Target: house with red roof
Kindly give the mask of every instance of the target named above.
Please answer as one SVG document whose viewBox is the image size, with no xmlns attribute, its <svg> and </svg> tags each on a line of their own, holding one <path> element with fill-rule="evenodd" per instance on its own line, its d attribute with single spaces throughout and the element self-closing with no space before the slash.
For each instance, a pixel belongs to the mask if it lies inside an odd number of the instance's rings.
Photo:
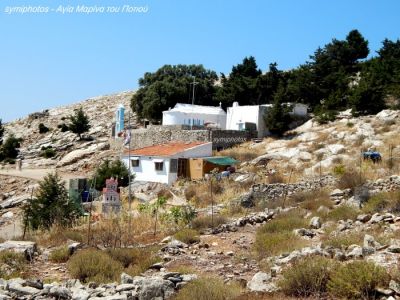
<svg viewBox="0 0 400 300">
<path fill-rule="evenodd" d="M 180 177 L 188 177 L 189 173 L 189 158 L 199 158 L 212 156 L 212 142 L 205 142 L 195 141 L 193 142 L 174 142 L 146 147 L 124 152 L 122 159 L 126 166 L 130 169 L 130 173 L 135 175 L 134 181 L 151 182 L 157 182 L 164 183 L 169 185 L 173 183 Z"/>
</svg>

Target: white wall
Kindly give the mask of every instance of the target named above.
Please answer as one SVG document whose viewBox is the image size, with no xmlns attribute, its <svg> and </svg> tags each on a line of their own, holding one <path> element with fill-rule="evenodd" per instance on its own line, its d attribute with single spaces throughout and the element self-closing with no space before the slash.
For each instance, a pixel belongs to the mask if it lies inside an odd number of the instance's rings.
<svg viewBox="0 0 400 300">
<path fill-rule="evenodd" d="M 189 120 L 195 119 L 194 125 L 204 125 L 205 122 L 212 122 L 217 124 L 220 129 L 225 129 L 226 123 L 226 114 L 211 114 L 197 113 L 194 109 L 193 113 L 189 113 L 176 111 L 164 111 L 163 114 L 162 125 L 190 125 Z"/>
<path fill-rule="evenodd" d="M 238 106 L 228 107 L 227 112 L 227 122 L 226 129 L 231 130 L 239 130 L 239 123 L 243 123 L 245 122 L 252 123 L 256 123 L 256 128 L 258 132 L 259 137 L 263 137 L 264 127 L 265 127 L 264 122 L 262 115 L 263 109 L 260 109 L 260 106 L 254 105 L 250 106 Z"/>
<path fill-rule="evenodd" d="M 212 156 L 212 142 L 211 142 L 196 146 L 192 148 L 188 149 L 181 153 L 179 153 L 173 156 L 175 158 L 192 158 L 207 157 Z"/>
<path fill-rule="evenodd" d="M 210 142 L 186 150 L 180 153 L 178 153 L 170 157 L 143 156 L 139 156 L 139 166 L 137 167 L 129 167 L 132 164 L 128 164 L 128 156 L 123 157 L 123 161 L 130 170 L 131 174 L 135 174 L 134 181 L 140 181 L 157 182 L 164 183 L 169 185 L 177 180 L 177 173 L 170 173 L 170 158 L 194 158 L 212 156 L 212 143 Z M 162 160 L 164 164 L 163 171 L 155 171 L 155 161 L 159 161 Z"/>
<path fill-rule="evenodd" d="M 301 116 L 303 117 L 307 116 L 308 111 L 307 113 L 308 106 L 304 104 L 296 103 L 294 106 L 293 111 L 292 113 L 297 116 Z"/>
<path fill-rule="evenodd" d="M 169 174 L 170 162 L 170 158 L 160 157 L 154 157 L 140 156 L 139 167 L 131 167 L 130 172 L 135 175 L 134 181 L 139 181 L 158 182 L 162 183 L 169 184 L 176 180 L 176 173 L 174 178 L 173 174 Z M 163 160 L 164 166 L 162 171 L 155 171 L 155 161 L 159 160 Z M 128 168 L 128 157 L 124 157 L 123 161 Z"/>
</svg>

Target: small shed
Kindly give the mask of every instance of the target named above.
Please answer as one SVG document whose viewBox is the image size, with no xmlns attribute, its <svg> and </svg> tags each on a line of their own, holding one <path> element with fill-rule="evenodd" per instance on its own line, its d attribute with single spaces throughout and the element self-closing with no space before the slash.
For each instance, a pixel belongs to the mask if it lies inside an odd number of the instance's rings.
<svg viewBox="0 0 400 300">
<path fill-rule="evenodd" d="M 230 157 L 222 156 L 213 156 L 215 157 L 193 158 L 189 159 L 189 167 L 190 179 L 195 180 L 204 178 L 204 175 L 211 172 L 212 170 L 216 169 L 220 172 L 226 171 L 227 168 L 234 165 L 239 162 Z"/>
</svg>

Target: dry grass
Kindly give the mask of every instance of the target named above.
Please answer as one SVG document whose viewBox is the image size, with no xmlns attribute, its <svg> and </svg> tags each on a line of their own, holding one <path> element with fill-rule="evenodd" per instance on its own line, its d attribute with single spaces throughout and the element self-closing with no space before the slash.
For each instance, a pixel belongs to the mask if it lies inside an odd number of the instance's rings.
<svg viewBox="0 0 400 300">
<path fill-rule="evenodd" d="M 173 299 L 176 300 L 189 300 L 187 299 L 196 300 L 232 300 L 237 298 L 242 293 L 242 289 L 239 285 L 234 283 L 228 284 L 224 283 L 223 280 L 215 277 L 203 277 L 198 279 L 191 282 L 183 287 Z"/>
<path fill-rule="evenodd" d="M 392 213 L 400 213 L 400 191 L 395 191 L 397 192 L 380 193 L 373 196 L 366 202 L 362 209 L 363 212 L 372 214 L 377 212 L 381 212 L 388 211 Z"/>
<path fill-rule="evenodd" d="M 324 206 L 329 208 L 333 208 L 333 204 L 329 197 L 328 191 L 324 190 L 318 190 L 316 191 L 310 191 L 297 193 L 290 196 L 291 201 L 295 204 L 300 205 L 300 207 L 311 211 L 316 211 L 320 206 Z"/>
<path fill-rule="evenodd" d="M 200 216 L 195 218 L 192 222 L 192 228 L 196 230 L 200 230 L 219 226 L 219 225 L 227 223 L 228 219 L 223 216 L 219 215 L 210 216 L 212 215 L 207 215 L 205 216 Z"/>
<path fill-rule="evenodd" d="M 377 266 L 372 262 L 360 261 L 354 261 L 347 264 L 343 264 L 341 265 L 333 271 L 330 281 L 328 283 L 328 289 L 331 296 L 341 299 L 376 299 L 380 297 L 376 289 L 378 287 L 386 287 L 388 284 L 390 279 L 389 275 L 384 268 Z"/>
<path fill-rule="evenodd" d="M 1 264 L 0 273 L 0 277 L 4 279 L 8 279 L 17 277 L 21 277 L 25 278 L 28 274 L 27 275 L 28 267 L 28 263 L 24 255 L 24 254 L 6 250 L 0 252 L 0 266 Z"/>
<path fill-rule="evenodd" d="M 324 212 L 318 212 L 317 215 L 319 215 L 324 222 L 326 221 L 330 221 L 349 220 L 355 220 L 358 215 L 360 212 L 359 210 L 353 207 L 346 205 L 341 205 L 336 207 L 330 211 L 326 213 Z"/>
<path fill-rule="evenodd" d="M 68 247 L 64 247 L 59 247 L 51 251 L 49 258 L 50 261 L 57 263 L 62 263 L 67 262 L 70 256 L 70 253 Z"/>
<path fill-rule="evenodd" d="M 283 270 L 283 277 L 278 283 L 281 288 L 283 293 L 290 296 L 302 297 L 315 296 L 323 297 L 327 291 L 327 285 L 335 265 L 333 261 L 327 258 L 321 257 L 307 257 L 298 261 L 297 261 L 292 265 Z"/>
<path fill-rule="evenodd" d="M 296 210 L 294 210 L 287 213 L 280 215 L 257 230 L 255 243 L 254 244 L 254 249 L 259 259 L 271 256 L 277 255 L 304 247 L 308 242 L 293 234 L 294 229 L 307 227 L 308 223 L 307 219 L 304 218 L 304 214 Z"/>
<path fill-rule="evenodd" d="M 78 279 L 83 282 L 88 282 L 92 281 L 102 283 L 117 281 L 123 269 L 122 265 L 117 261 L 114 260 L 106 253 L 102 251 L 93 249 L 88 249 L 79 251 L 71 257 L 68 263 L 68 268 L 70 275 L 74 278 Z"/>
<path fill-rule="evenodd" d="M 223 179 L 212 184 L 213 193 L 211 199 L 211 186 L 209 182 L 205 182 L 191 183 L 189 185 L 185 190 L 185 198 L 192 203 L 197 207 L 206 207 L 212 204 L 220 203 L 224 203 L 237 198 L 240 195 L 247 191 L 250 187 L 252 183 L 247 183 L 243 184 L 229 179 Z"/>
<path fill-rule="evenodd" d="M 265 154 L 265 150 L 263 148 L 257 147 L 251 147 L 252 143 L 243 143 L 243 144 L 217 152 L 216 155 L 221 156 L 227 156 L 232 157 L 237 160 L 241 162 L 243 162 L 250 161 L 264 154 Z"/>
<path fill-rule="evenodd" d="M 345 249 L 349 246 L 353 244 L 362 245 L 365 234 L 366 233 L 358 232 L 353 232 L 349 233 L 339 233 L 331 234 L 327 236 L 321 238 L 322 244 L 325 246 L 330 246 L 332 247 Z"/>
<path fill-rule="evenodd" d="M 174 236 L 176 239 L 187 244 L 189 244 L 198 243 L 200 240 L 199 236 L 199 232 L 193 229 L 184 228 L 176 233 Z"/>
</svg>

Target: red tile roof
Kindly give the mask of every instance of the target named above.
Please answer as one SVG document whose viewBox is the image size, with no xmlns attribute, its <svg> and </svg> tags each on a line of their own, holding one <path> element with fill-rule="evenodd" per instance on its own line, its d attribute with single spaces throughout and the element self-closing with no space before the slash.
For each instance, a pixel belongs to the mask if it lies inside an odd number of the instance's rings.
<svg viewBox="0 0 400 300">
<path fill-rule="evenodd" d="M 130 154 L 134 156 L 170 156 L 184 151 L 191 148 L 208 143 L 209 142 L 173 142 L 165 144 L 151 146 L 138 149 L 130 151 Z M 128 155 L 129 151 L 126 151 L 124 155 Z"/>
</svg>

